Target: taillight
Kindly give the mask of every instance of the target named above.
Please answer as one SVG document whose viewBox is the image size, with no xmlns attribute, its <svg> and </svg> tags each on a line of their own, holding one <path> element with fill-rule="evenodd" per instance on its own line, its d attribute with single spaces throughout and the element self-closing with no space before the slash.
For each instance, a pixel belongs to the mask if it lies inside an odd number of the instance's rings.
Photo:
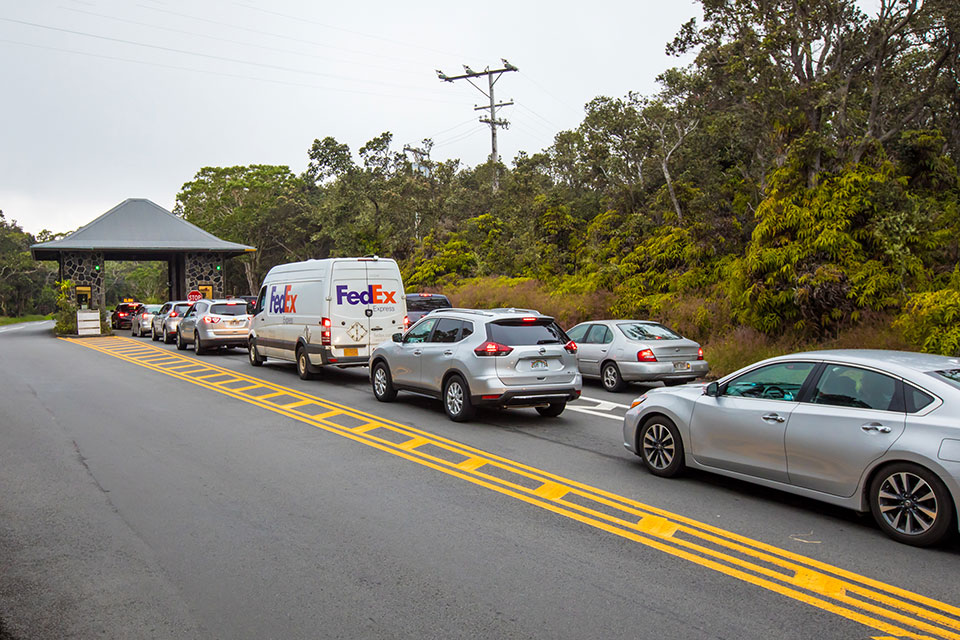
<svg viewBox="0 0 960 640">
<path fill-rule="evenodd" d="M 488 341 L 478 346 L 474 351 L 477 356 L 504 356 L 510 354 L 513 350 L 513 348 L 493 341 Z"/>
<path fill-rule="evenodd" d="M 174 317 L 178 317 L 178 313 L 175 311 L 171 311 L 168 316 L 169 317 L 173 318 Z"/>
<path fill-rule="evenodd" d="M 637 352 L 637 360 L 640 362 L 658 362 L 656 357 L 651 349 L 645 349 Z"/>
<path fill-rule="evenodd" d="M 572 354 L 576 354 L 578 349 L 577 345 L 572 339 L 563 347 L 566 351 Z"/>
<path fill-rule="evenodd" d="M 538 319 L 535 317 L 523 317 L 522 320 L 525 323 L 529 323 L 534 322 Z"/>
<path fill-rule="evenodd" d="M 126 317 L 127 314 L 124 312 L 118 312 L 118 316 L 121 317 Z"/>
<path fill-rule="evenodd" d="M 699 348 L 698 351 L 698 355 L 697 360 L 703 360 L 704 358 L 704 353 L 702 348 Z"/>
<path fill-rule="evenodd" d="M 403 328 L 405 332 L 409 327 L 410 325 L 410 321 L 409 318 L 406 314 L 403 319 Z"/>
<path fill-rule="evenodd" d="M 221 318 L 217 316 L 205 316 L 203 319 L 204 322 L 208 324 L 213 324 L 221 322 Z"/>
<path fill-rule="evenodd" d="M 332 324 L 329 318 L 325 317 L 321 319 L 321 346 L 331 346 L 331 328 Z"/>
</svg>

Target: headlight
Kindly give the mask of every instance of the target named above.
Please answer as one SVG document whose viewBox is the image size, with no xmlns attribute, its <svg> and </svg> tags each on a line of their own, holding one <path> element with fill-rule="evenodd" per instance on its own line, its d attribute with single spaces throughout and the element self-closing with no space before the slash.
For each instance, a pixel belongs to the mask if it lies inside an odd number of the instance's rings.
<svg viewBox="0 0 960 640">
<path fill-rule="evenodd" d="M 647 395 L 641 395 L 641 396 L 635 399 L 631 404 L 630 408 L 632 409 L 641 404 L 647 399 Z"/>
</svg>

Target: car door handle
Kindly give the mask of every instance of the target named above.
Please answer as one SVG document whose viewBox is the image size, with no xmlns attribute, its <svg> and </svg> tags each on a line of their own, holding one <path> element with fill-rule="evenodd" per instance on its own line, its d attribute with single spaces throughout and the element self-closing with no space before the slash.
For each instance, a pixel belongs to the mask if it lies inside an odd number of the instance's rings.
<svg viewBox="0 0 960 640">
<path fill-rule="evenodd" d="M 601 349 L 601 353 L 606 353 L 607 351 L 607 349 Z"/>
<path fill-rule="evenodd" d="M 787 419 L 775 413 L 770 413 L 770 414 L 763 415 L 761 419 L 765 421 L 772 422 L 783 423 Z"/>
<path fill-rule="evenodd" d="M 415 350 L 414 352 L 413 350 L 413 355 L 421 355 L 422 351 L 420 350 Z"/>
<path fill-rule="evenodd" d="M 873 423 L 868 423 L 861 426 L 861 430 L 867 432 L 890 433 L 892 428 L 882 425 L 881 423 L 871 422 Z"/>
<path fill-rule="evenodd" d="M 453 354 L 453 351 L 451 350 L 446 350 L 442 353 L 445 355 L 449 355 L 448 356 Z"/>
</svg>

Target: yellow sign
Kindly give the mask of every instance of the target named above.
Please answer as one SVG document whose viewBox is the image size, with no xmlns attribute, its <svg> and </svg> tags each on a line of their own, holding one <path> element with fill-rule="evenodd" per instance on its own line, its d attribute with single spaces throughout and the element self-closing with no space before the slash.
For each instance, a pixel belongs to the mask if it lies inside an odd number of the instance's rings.
<svg viewBox="0 0 960 640">
<path fill-rule="evenodd" d="M 213 294 L 212 296 L 213 290 L 212 285 L 199 285 L 197 288 L 202 295 L 204 299 L 213 299 Z"/>
</svg>

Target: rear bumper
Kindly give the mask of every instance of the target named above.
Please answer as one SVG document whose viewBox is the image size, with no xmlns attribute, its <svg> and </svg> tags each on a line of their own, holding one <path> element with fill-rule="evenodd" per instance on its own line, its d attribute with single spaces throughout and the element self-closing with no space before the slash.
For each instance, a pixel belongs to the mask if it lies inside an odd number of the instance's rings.
<svg viewBox="0 0 960 640">
<path fill-rule="evenodd" d="M 244 347 L 248 346 L 249 334 L 249 329 L 245 327 L 236 331 L 224 332 L 220 332 L 204 327 L 196 330 L 205 346 L 237 346 Z"/>
<path fill-rule="evenodd" d="M 565 386 L 563 387 L 527 389 L 518 389 L 507 391 L 501 394 L 491 394 L 471 395 L 471 403 L 476 406 L 521 407 L 540 406 L 560 402 L 570 402 L 579 398 L 582 390 L 576 386 Z"/>
<path fill-rule="evenodd" d="M 706 375 L 709 371 L 708 361 L 700 360 L 689 361 L 690 369 L 677 369 L 672 362 L 654 362 L 650 363 L 638 362 L 628 362 L 618 361 L 617 363 L 622 379 L 626 381 L 688 380 L 693 380 Z"/>
<path fill-rule="evenodd" d="M 369 356 L 365 355 L 349 356 L 335 355 L 332 347 L 312 345 L 307 345 L 307 353 L 310 358 L 311 364 L 325 366 L 354 367 L 369 365 Z"/>
</svg>

